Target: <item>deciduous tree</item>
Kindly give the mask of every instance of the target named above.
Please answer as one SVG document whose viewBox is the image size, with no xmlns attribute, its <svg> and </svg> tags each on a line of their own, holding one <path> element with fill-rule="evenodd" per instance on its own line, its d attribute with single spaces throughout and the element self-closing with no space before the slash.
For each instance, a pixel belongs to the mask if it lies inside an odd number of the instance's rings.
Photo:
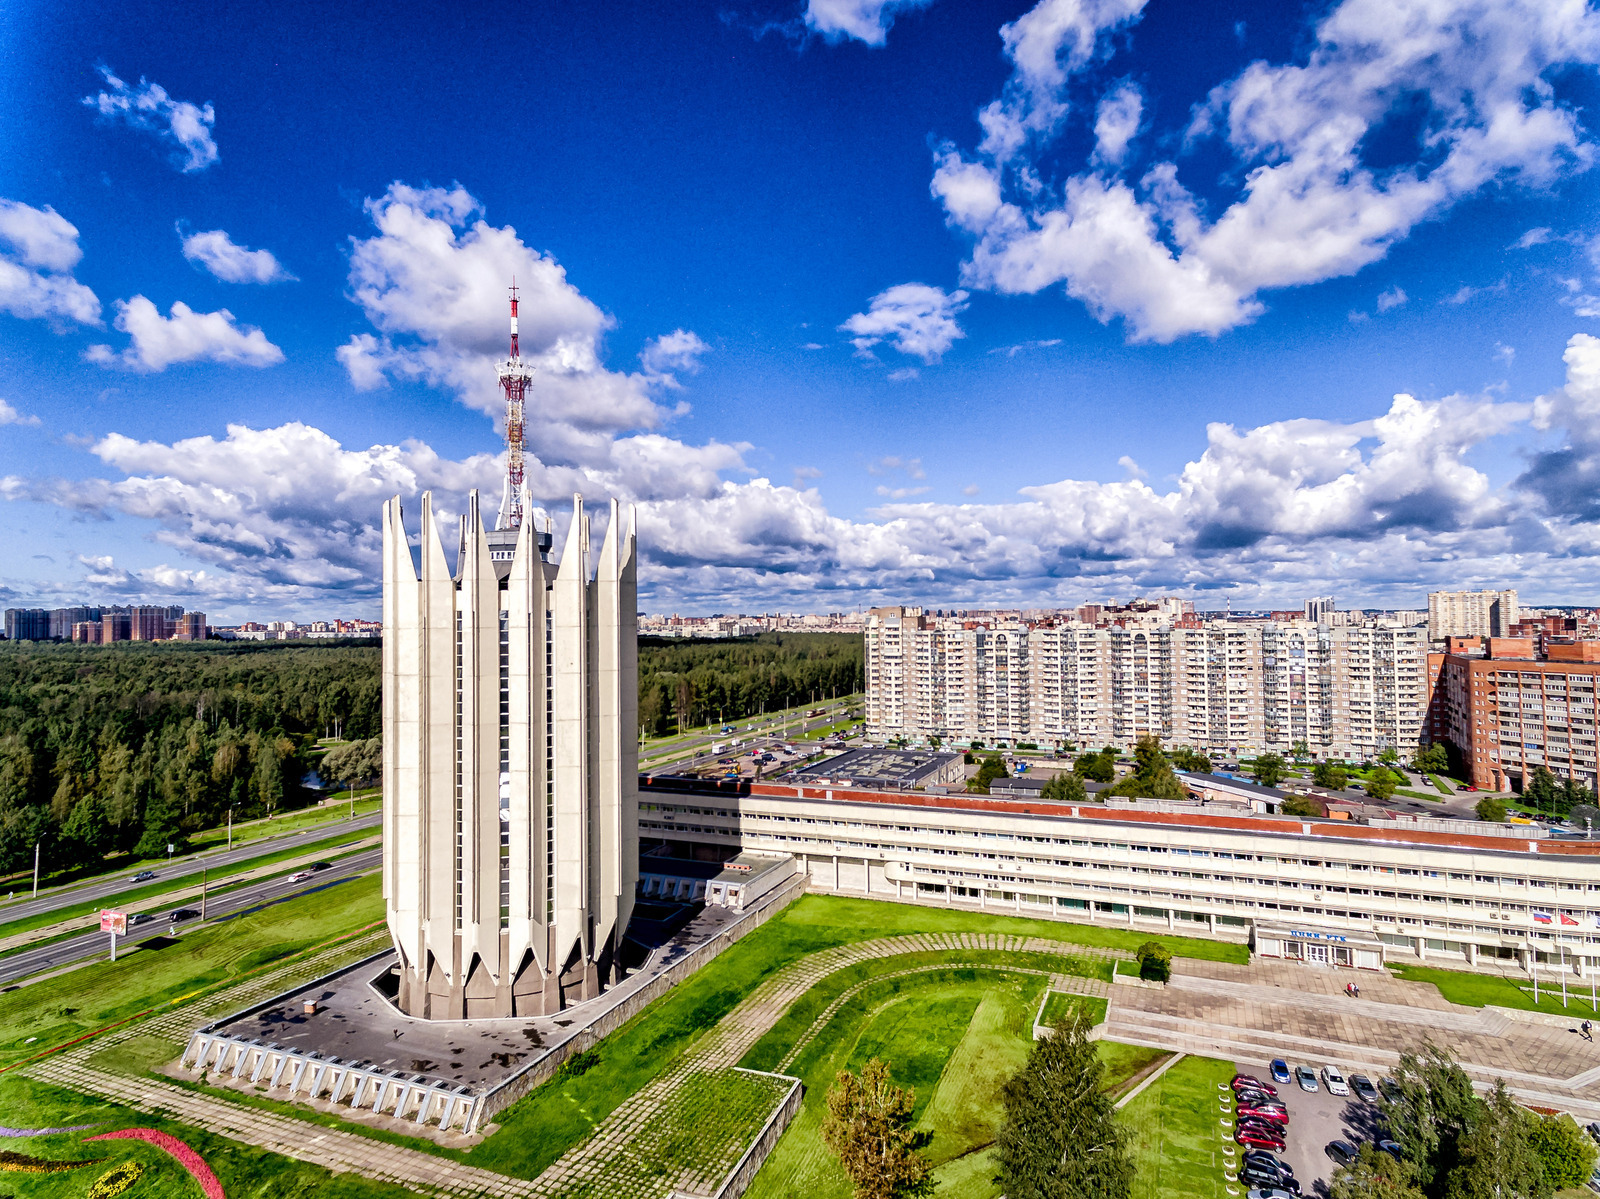
<svg viewBox="0 0 1600 1199">
<path fill-rule="evenodd" d="M 1417 1167 L 1363 1142 L 1356 1161 L 1336 1169 L 1330 1183 L 1330 1199 L 1428 1199 L 1418 1184 Z"/>
<path fill-rule="evenodd" d="M 910 1129 L 915 1091 L 892 1084 L 888 1064 L 874 1057 L 865 1064 L 859 1077 L 842 1070 L 827 1097 L 827 1112 L 822 1131 L 824 1142 L 835 1153 L 855 1189 L 855 1199 L 908 1199 L 933 1193 L 928 1162 L 916 1150 L 918 1136 Z"/>
</svg>

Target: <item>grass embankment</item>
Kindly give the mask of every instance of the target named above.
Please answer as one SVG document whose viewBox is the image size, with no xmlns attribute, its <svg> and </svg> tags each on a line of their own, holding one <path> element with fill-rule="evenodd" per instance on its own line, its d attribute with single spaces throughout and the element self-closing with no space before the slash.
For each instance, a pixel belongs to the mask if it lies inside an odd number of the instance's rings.
<svg viewBox="0 0 1600 1199">
<path fill-rule="evenodd" d="M 1229 1193 L 1222 1169 L 1224 1146 L 1230 1141 L 1219 1123 L 1219 1084 L 1227 1084 L 1234 1072 L 1233 1063 L 1189 1056 L 1172 1067 L 1122 1110 L 1121 1119 L 1129 1133 L 1136 1167 L 1131 1199 L 1221 1199 Z"/>
<path fill-rule="evenodd" d="M 1136 931 L 821 895 L 807 895 L 734 945 L 598 1045 L 599 1062 L 580 1076 L 550 1081 L 498 1117 L 501 1129 L 463 1157 L 468 1163 L 530 1179 L 582 1139 L 620 1103 L 667 1069 L 703 1032 L 712 1027 L 765 978 L 809 953 L 883 936 L 917 933 L 977 932 L 1036 937 L 1082 945 L 1133 950 L 1150 936 Z M 1176 954 L 1237 962 L 1248 960 L 1244 946 L 1178 937 L 1161 938 Z M 1036 979 L 1034 1003 L 1044 979 Z M 1027 1011 L 1027 1028 L 1036 1007 Z"/>
<path fill-rule="evenodd" d="M 0 1174 L 0 1187 L 18 1199 L 52 1199 L 85 1194 L 108 1169 L 132 1161 L 144 1169 L 129 1196 L 198 1196 L 200 1187 L 172 1157 L 154 1146 L 135 1140 L 91 1141 L 86 1138 L 125 1128 L 152 1128 L 173 1135 L 194 1150 L 217 1175 L 229 1199 L 403 1199 L 412 1192 L 351 1173 L 338 1174 L 195 1129 L 160 1116 L 77 1095 L 12 1074 L 0 1078 L 0 1108 L 9 1127 L 42 1128 L 95 1124 L 95 1128 L 46 1136 L 0 1139 L 0 1148 L 38 1160 L 90 1162 L 74 1170 L 45 1174 L 8 1171 Z"/>
<path fill-rule="evenodd" d="M 1050 992 L 1046 998 L 1040 1024 L 1051 1029 L 1067 1028 L 1076 1018 L 1087 1029 L 1103 1023 L 1107 1015 L 1108 1001 L 1102 998 L 1073 995 L 1060 992 Z"/>
<path fill-rule="evenodd" d="M 331 884 L 325 889 L 248 915 L 225 919 L 173 940 L 163 938 L 119 954 L 119 961 L 95 963 L 0 994 L 0 1068 L 9 1067 L 40 1052 L 178 998 L 219 985 L 384 917 L 379 877 L 375 874 Z M 172 1044 L 169 1055 L 175 1057 L 182 1047 Z"/>
<path fill-rule="evenodd" d="M 1569 976 L 1567 982 L 1567 1006 L 1563 1008 L 1560 978 L 1549 968 L 1541 967 L 1538 1004 L 1534 1002 L 1531 980 L 1514 979 L 1417 965 L 1392 965 L 1388 968 L 1402 980 L 1433 984 L 1446 1000 L 1460 1005 L 1480 1008 L 1487 1005 L 1571 1016 L 1575 1021 L 1596 1016 L 1596 1008 L 1592 1006 L 1590 988 Z"/>
<path fill-rule="evenodd" d="M 127 909 L 155 898 L 166 897 L 173 907 L 192 898 L 198 905 L 201 877 L 186 875 L 174 880 L 162 879 L 132 887 L 127 891 L 90 902 L 62 907 L 27 918 L 0 923 L 0 939 L 38 929 L 94 916 L 103 908 Z M 219 881 L 294 859 L 328 858 L 335 861 L 342 847 L 378 836 L 376 829 L 351 830 L 346 836 L 333 835 L 328 841 L 307 841 L 273 853 L 211 869 L 206 872 L 207 894 L 213 898 L 233 889 L 233 884 L 217 885 Z M 75 935 L 83 929 L 76 929 L 66 935 Z"/>
</svg>

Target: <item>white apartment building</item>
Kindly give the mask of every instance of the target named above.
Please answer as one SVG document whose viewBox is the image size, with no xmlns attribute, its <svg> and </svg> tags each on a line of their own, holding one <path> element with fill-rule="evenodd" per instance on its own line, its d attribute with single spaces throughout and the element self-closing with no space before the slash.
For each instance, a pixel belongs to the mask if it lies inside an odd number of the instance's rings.
<svg viewBox="0 0 1600 1199">
<path fill-rule="evenodd" d="M 1480 591 L 1442 591 L 1428 593 L 1428 631 L 1430 639 L 1437 641 L 1452 636 L 1481 637 L 1506 637 L 1511 635 L 1511 627 L 1520 620 L 1517 591 L 1513 590 L 1500 591 L 1484 590 Z"/>
<path fill-rule="evenodd" d="M 1292 752 L 1299 743 L 1318 755 L 1357 760 L 1419 744 L 1427 699 L 1427 630 L 1376 621 L 1337 627 L 1307 621 L 1169 620 L 1162 612 L 1108 625 L 936 619 L 913 607 L 872 610 L 865 631 L 867 735 L 876 739 L 903 737 L 924 741 L 1132 746 L 1142 735 L 1218 753 Z"/>
</svg>

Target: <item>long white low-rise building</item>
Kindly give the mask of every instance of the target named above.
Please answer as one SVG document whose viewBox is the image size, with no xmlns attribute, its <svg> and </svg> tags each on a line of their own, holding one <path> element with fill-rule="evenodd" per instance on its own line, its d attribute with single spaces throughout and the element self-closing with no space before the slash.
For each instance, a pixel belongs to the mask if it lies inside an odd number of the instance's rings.
<svg viewBox="0 0 1600 1199">
<path fill-rule="evenodd" d="M 1600 842 L 1552 838 L 1541 829 L 1476 826 L 1464 822 L 1461 832 L 1207 810 L 1146 809 L 965 795 L 870 791 L 808 785 L 716 783 L 666 777 L 640 779 L 640 845 L 701 859 L 748 850 L 792 854 L 815 890 L 1248 941 L 1262 954 L 1371 969 L 1394 959 L 1489 970 L 1600 976 Z"/>
</svg>

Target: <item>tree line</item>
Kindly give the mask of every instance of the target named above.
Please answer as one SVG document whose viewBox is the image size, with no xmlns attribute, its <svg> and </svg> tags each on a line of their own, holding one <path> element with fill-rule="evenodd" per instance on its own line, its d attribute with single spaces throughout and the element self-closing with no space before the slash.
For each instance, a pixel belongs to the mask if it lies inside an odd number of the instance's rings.
<svg viewBox="0 0 1600 1199">
<path fill-rule="evenodd" d="M 100 647 L 0 643 L 0 873 L 31 866 L 37 844 L 44 867 L 59 868 L 93 862 L 112 850 L 156 857 L 197 829 L 216 826 L 231 808 L 238 819 L 269 814 L 304 803 L 310 795 L 303 784 L 317 737 L 371 738 L 381 733 L 380 650 L 370 643 L 323 645 L 206 642 L 192 645 L 131 643 Z"/>
<path fill-rule="evenodd" d="M 714 720 L 731 721 L 852 693 L 864 689 L 863 639 L 859 634 L 782 632 L 746 638 L 696 640 L 644 637 L 639 638 L 639 720 L 643 734 L 656 737 Z"/>
</svg>

